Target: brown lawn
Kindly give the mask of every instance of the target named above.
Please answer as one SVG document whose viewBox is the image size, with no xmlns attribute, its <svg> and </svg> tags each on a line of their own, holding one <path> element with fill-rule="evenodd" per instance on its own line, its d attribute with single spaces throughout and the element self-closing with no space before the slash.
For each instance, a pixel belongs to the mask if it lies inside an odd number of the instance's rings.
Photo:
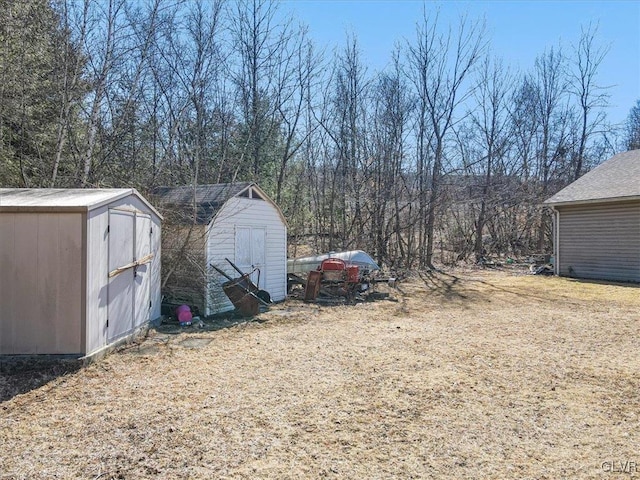
<svg viewBox="0 0 640 480">
<path fill-rule="evenodd" d="M 15 395 L 17 381 L 25 376 L 0 374 L 0 479 L 222 478 L 271 479 L 329 478 L 357 479 L 460 478 L 633 478 L 640 473 L 640 291 L 637 286 L 605 284 L 501 272 L 462 271 L 406 281 L 390 300 L 346 306 L 317 306 L 291 300 L 250 322 L 218 330 L 183 329 L 180 333 L 152 333 L 146 341 L 123 349 L 83 369 L 57 376 L 39 386 Z"/>
</svg>

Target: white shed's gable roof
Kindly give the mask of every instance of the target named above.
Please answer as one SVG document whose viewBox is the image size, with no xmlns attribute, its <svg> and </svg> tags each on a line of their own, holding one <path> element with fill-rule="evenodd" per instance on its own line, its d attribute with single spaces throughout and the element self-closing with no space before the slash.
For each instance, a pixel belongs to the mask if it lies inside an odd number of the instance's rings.
<svg viewBox="0 0 640 480">
<path fill-rule="evenodd" d="M 544 202 L 551 205 L 566 205 L 584 203 L 631 200 L 640 199 L 640 150 L 632 150 L 615 155 L 575 181 Z"/>
<path fill-rule="evenodd" d="M 157 216 L 162 217 L 151 204 L 135 189 L 130 188 L 110 189 L 53 189 L 45 188 L 41 189 L 33 188 L 0 188 L 0 211 L 89 211 L 126 197 L 132 194 L 148 206 Z"/>
<path fill-rule="evenodd" d="M 278 205 L 254 182 L 240 182 L 239 183 L 205 184 L 196 186 L 158 187 L 154 190 L 153 195 L 156 201 L 166 207 L 176 208 L 190 211 L 189 215 L 184 216 L 185 221 L 193 219 L 193 212 L 195 206 L 195 222 L 200 225 L 207 225 L 212 224 L 223 206 L 232 198 L 245 197 L 259 199 L 268 203 L 276 210 L 283 224 L 288 225 L 284 215 Z"/>
</svg>

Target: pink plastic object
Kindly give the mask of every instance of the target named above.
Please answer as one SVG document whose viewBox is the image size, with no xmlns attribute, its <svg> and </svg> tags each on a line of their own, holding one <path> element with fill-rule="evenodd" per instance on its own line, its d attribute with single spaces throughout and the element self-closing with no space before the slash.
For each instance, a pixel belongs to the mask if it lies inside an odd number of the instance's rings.
<svg viewBox="0 0 640 480">
<path fill-rule="evenodd" d="M 176 315 L 178 320 L 181 325 L 190 325 L 192 321 L 192 315 L 190 307 L 187 305 L 181 305 L 176 308 Z"/>
</svg>

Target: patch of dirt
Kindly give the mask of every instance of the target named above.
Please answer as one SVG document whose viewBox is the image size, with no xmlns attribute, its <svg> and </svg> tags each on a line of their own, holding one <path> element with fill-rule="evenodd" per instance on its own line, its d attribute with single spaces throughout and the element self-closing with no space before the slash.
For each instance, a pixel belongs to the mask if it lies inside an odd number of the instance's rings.
<svg viewBox="0 0 640 480">
<path fill-rule="evenodd" d="M 399 478 L 591 478 L 609 475 L 606 462 L 640 462 L 640 384 L 638 355 L 640 287 L 525 275 L 519 272 L 469 270 L 417 276 L 402 283 L 389 300 L 326 306 L 288 300 L 253 320 L 230 320 L 225 326 L 153 330 L 145 341 L 119 350 L 101 361 L 78 370 L 54 371 L 46 382 L 38 371 L 27 371 L 35 380 L 31 386 L 14 388 L 26 378 L 0 373 L 0 446 L 0 478 L 188 479 Z"/>
</svg>

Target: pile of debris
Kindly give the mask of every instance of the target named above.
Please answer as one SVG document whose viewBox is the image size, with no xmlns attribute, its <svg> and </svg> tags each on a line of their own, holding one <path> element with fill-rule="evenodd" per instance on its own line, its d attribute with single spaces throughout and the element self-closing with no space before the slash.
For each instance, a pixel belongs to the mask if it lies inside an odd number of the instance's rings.
<svg viewBox="0 0 640 480">
<path fill-rule="evenodd" d="M 497 260 L 483 256 L 478 260 L 477 264 L 484 268 L 498 268 L 506 266 L 510 266 L 526 268 L 528 267 L 530 274 L 539 275 L 554 275 L 554 256 L 547 254 L 538 254 L 536 255 L 529 255 L 528 257 L 519 259 L 510 257 L 507 257 L 506 260 Z"/>
<path fill-rule="evenodd" d="M 390 294 L 375 291 L 375 286 L 382 283 L 394 288 L 398 279 L 394 277 L 383 277 L 379 266 L 368 254 L 361 250 L 333 252 L 321 255 L 292 259 L 288 261 L 287 270 L 288 294 L 293 297 L 301 297 L 307 302 L 339 303 L 387 298 Z M 224 258 L 239 275 L 233 278 L 215 264 L 209 264 L 212 268 L 228 280 L 222 284 L 222 289 L 235 308 L 237 313 L 245 317 L 255 317 L 263 309 L 272 303 L 270 295 L 267 291 L 259 289 L 251 279 L 253 272 L 245 273 L 229 259 Z M 187 305 L 171 305 L 181 326 L 191 325 L 192 314 Z"/>
<path fill-rule="evenodd" d="M 297 258 L 288 261 L 288 290 L 290 295 L 298 285 L 302 287 L 304 300 L 310 302 L 353 301 L 372 296 L 380 297 L 374 290 L 375 284 L 382 283 L 394 287 L 397 280 L 391 277 L 381 278 L 379 266 L 368 254 L 361 250 L 343 252 L 331 252 L 323 255 Z"/>
<path fill-rule="evenodd" d="M 529 268 L 530 273 L 536 275 L 554 275 L 554 256 L 547 254 L 539 254 L 537 255 L 532 255 L 528 257 L 527 262 L 530 265 Z"/>
</svg>

